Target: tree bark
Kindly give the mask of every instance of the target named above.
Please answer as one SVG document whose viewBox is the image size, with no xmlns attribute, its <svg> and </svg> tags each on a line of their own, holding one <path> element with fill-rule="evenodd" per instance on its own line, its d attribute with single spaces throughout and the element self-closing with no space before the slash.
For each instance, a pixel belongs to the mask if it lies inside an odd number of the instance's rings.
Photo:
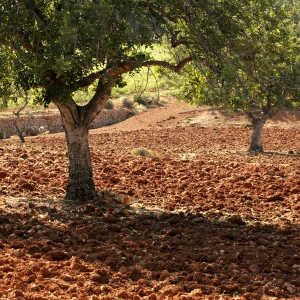
<svg viewBox="0 0 300 300">
<path fill-rule="evenodd" d="M 268 99 L 267 105 L 262 107 L 262 116 L 260 117 L 256 117 L 251 113 L 253 112 L 245 111 L 246 116 L 250 121 L 252 125 L 252 134 L 250 146 L 248 150 L 248 152 L 258 152 L 262 153 L 263 149 L 261 141 L 262 130 L 264 126 L 268 119 L 272 118 L 278 111 L 278 107 L 272 107 L 270 103 L 270 100 Z"/>
<path fill-rule="evenodd" d="M 66 138 L 68 150 L 69 168 L 69 178 L 66 193 L 65 199 L 70 200 L 89 200 L 93 199 L 97 196 L 94 183 L 93 177 L 93 173 L 90 152 L 88 142 L 88 128 L 84 127 L 80 127 L 75 129 L 66 128 Z"/>
<path fill-rule="evenodd" d="M 78 106 L 71 101 L 70 103 L 64 105 L 59 103 L 55 103 L 59 109 L 62 118 L 68 150 L 69 168 L 69 173 L 68 186 L 67 184 L 65 199 L 68 200 L 89 200 L 94 199 L 97 195 L 95 188 L 93 177 L 93 172 L 91 158 L 88 141 L 88 135 L 90 120 L 86 115 L 85 107 Z"/>
<path fill-rule="evenodd" d="M 261 142 L 261 140 L 262 130 L 265 123 L 265 120 L 261 118 L 255 118 L 255 117 L 251 119 L 252 129 L 252 134 L 250 146 L 248 150 L 248 152 L 263 152 L 263 148 Z"/>
<path fill-rule="evenodd" d="M 20 116 L 21 111 L 27 106 L 28 102 L 28 94 L 26 94 L 25 99 L 24 105 L 20 108 L 19 108 L 17 112 L 12 111 L 14 112 L 13 113 L 16 117 L 16 118 L 13 123 L 17 131 L 17 133 L 22 143 L 22 144 L 26 142 L 25 141 L 24 136 L 23 136 L 21 131 L 18 125 L 18 121 Z"/>
</svg>

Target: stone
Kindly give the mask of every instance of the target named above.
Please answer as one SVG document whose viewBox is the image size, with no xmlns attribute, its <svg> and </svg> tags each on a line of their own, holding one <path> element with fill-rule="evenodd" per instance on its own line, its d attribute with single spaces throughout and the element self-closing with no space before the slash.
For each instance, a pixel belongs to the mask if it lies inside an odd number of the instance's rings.
<svg viewBox="0 0 300 300">
<path fill-rule="evenodd" d="M 39 133 L 39 129 L 35 126 L 29 126 L 31 127 L 27 127 L 24 132 L 24 135 L 27 136 L 37 136 Z"/>
</svg>

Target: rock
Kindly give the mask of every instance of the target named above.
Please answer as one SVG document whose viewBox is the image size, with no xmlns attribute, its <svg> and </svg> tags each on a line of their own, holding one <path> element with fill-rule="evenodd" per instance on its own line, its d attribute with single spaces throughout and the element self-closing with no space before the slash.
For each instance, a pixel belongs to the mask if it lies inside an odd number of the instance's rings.
<svg viewBox="0 0 300 300">
<path fill-rule="evenodd" d="M 22 189 L 33 191 L 35 189 L 34 185 L 33 185 L 30 183 L 24 183 L 19 187 Z"/>
<path fill-rule="evenodd" d="M 104 221 L 108 223 L 118 223 L 120 221 L 119 218 L 113 215 L 109 215 L 105 217 L 104 216 Z"/>
<path fill-rule="evenodd" d="M 299 264 L 295 264 L 291 267 L 294 269 L 300 269 L 300 265 Z"/>
<path fill-rule="evenodd" d="M 284 285 L 285 287 L 288 291 L 289 292 L 292 294 L 294 294 L 296 290 L 296 287 L 294 285 L 287 282 L 285 282 Z"/>
<path fill-rule="evenodd" d="M 39 134 L 47 133 L 46 132 L 46 130 L 44 126 L 40 126 L 42 127 L 39 127 Z"/>
<path fill-rule="evenodd" d="M 246 223 L 246 221 L 245 223 L 240 215 L 233 215 L 229 217 L 228 216 L 227 221 L 228 221 L 234 224 L 241 225 L 245 225 Z"/>
<path fill-rule="evenodd" d="M 169 236 L 173 237 L 177 235 L 181 235 L 181 231 L 177 228 L 171 228 L 171 229 L 167 231 L 166 235 Z"/>
<path fill-rule="evenodd" d="M 118 183 L 119 181 L 120 183 L 120 178 L 116 176 L 113 176 L 109 178 L 109 181 L 114 184 Z"/>
<path fill-rule="evenodd" d="M 118 202 L 123 204 L 124 206 L 128 208 L 130 207 L 131 199 L 130 200 L 129 196 L 122 194 L 117 194 L 115 197 L 115 198 Z"/>
<path fill-rule="evenodd" d="M 266 239 L 261 237 L 261 238 L 258 239 L 257 242 L 258 245 L 261 245 L 266 247 L 270 245 L 270 242 Z"/>
<path fill-rule="evenodd" d="M 4 178 L 8 176 L 8 173 L 4 171 L 0 171 L 0 178 Z"/>
<path fill-rule="evenodd" d="M 65 251 L 49 251 L 48 254 L 53 260 L 64 260 L 68 258 L 69 256 L 67 252 Z"/>
<path fill-rule="evenodd" d="M 12 248 L 17 249 L 24 248 L 25 246 L 25 244 L 23 242 L 19 241 L 12 241 L 10 245 L 11 247 Z"/>
<path fill-rule="evenodd" d="M 266 197 L 266 201 L 270 202 L 275 201 L 283 201 L 284 199 L 284 197 L 279 193 L 275 193 L 277 194 L 270 195 Z"/>
<path fill-rule="evenodd" d="M 170 224 L 176 224 L 180 222 L 181 222 L 182 218 L 182 217 L 178 215 L 174 215 L 170 217 L 168 221 L 169 221 Z"/>
<path fill-rule="evenodd" d="M 27 127 L 24 132 L 24 135 L 27 136 L 37 136 L 39 133 L 39 129 L 35 126 L 29 126 L 31 127 Z"/>
<path fill-rule="evenodd" d="M 259 271 L 259 269 L 257 265 L 253 264 L 249 266 L 249 271 L 252 273 L 258 273 Z"/>
</svg>

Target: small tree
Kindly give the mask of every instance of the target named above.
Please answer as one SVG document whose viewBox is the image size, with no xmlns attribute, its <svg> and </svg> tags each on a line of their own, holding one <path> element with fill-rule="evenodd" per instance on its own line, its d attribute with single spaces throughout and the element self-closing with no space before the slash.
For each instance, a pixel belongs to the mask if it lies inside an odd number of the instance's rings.
<svg viewBox="0 0 300 300">
<path fill-rule="evenodd" d="M 188 67 L 186 71 L 188 80 L 183 88 L 182 93 L 189 101 L 198 105 L 222 106 L 231 111 L 242 110 L 250 121 L 253 129 L 251 141 L 248 151 L 263 152 L 261 141 L 262 129 L 267 120 L 273 117 L 281 106 L 291 108 L 299 103 L 300 90 L 299 47 L 298 39 L 295 34 L 295 28 L 289 14 L 280 6 L 274 3 L 265 10 L 258 13 L 256 9 L 247 12 L 249 17 L 244 27 L 244 31 L 240 33 L 238 39 L 230 41 L 235 45 L 234 51 L 216 50 L 215 59 L 204 65 L 201 59 L 196 60 L 196 68 Z M 260 114 L 253 113 L 260 109 Z"/>
<path fill-rule="evenodd" d="M 21 111 L 28 105 L 28 92 L 25 96 L 24 103 L 17 111 L 18 112 L 13 112 L 13 113 L 16 117 L 13 123 L 17 131 L 17 133 L 22 143 L 25 143 L 25 139 L 19 127 L 18 122 L 20 115 Z"/>
</svg>

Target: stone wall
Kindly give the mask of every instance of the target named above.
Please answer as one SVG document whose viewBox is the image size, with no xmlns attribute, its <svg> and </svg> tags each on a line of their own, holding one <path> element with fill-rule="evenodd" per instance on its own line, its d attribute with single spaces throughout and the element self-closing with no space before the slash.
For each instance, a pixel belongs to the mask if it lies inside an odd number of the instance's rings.
<svg viewBox="0 0 300 300">
<path fill-rule="evenodd" d="M 39 113 L 41 114 L 30 115 L 21 115 L 18 122 L 20 128 L 23 133 L 26 129 L 26 128 L 34 126 L 38 127 L 44 127 L 46 131 L 49 131 L 49 133 L 53 133 L 62 132 L 63 130 L 61 117 L 59 113 Z M 95 119 L 89 128 L 98 128 L 119 122 L 123 121 L 129 117 L 129 111 L 123 108 L 118 109 L 103 109 L 100 113 Z M 0 133 L 2 137 L 7 138 L 13 135 L 17 135 L 13 122 L 16 117 L 12 115 L 13 116 L 2 115 L 2 117 L 0 113 Z"/>
</svg>

